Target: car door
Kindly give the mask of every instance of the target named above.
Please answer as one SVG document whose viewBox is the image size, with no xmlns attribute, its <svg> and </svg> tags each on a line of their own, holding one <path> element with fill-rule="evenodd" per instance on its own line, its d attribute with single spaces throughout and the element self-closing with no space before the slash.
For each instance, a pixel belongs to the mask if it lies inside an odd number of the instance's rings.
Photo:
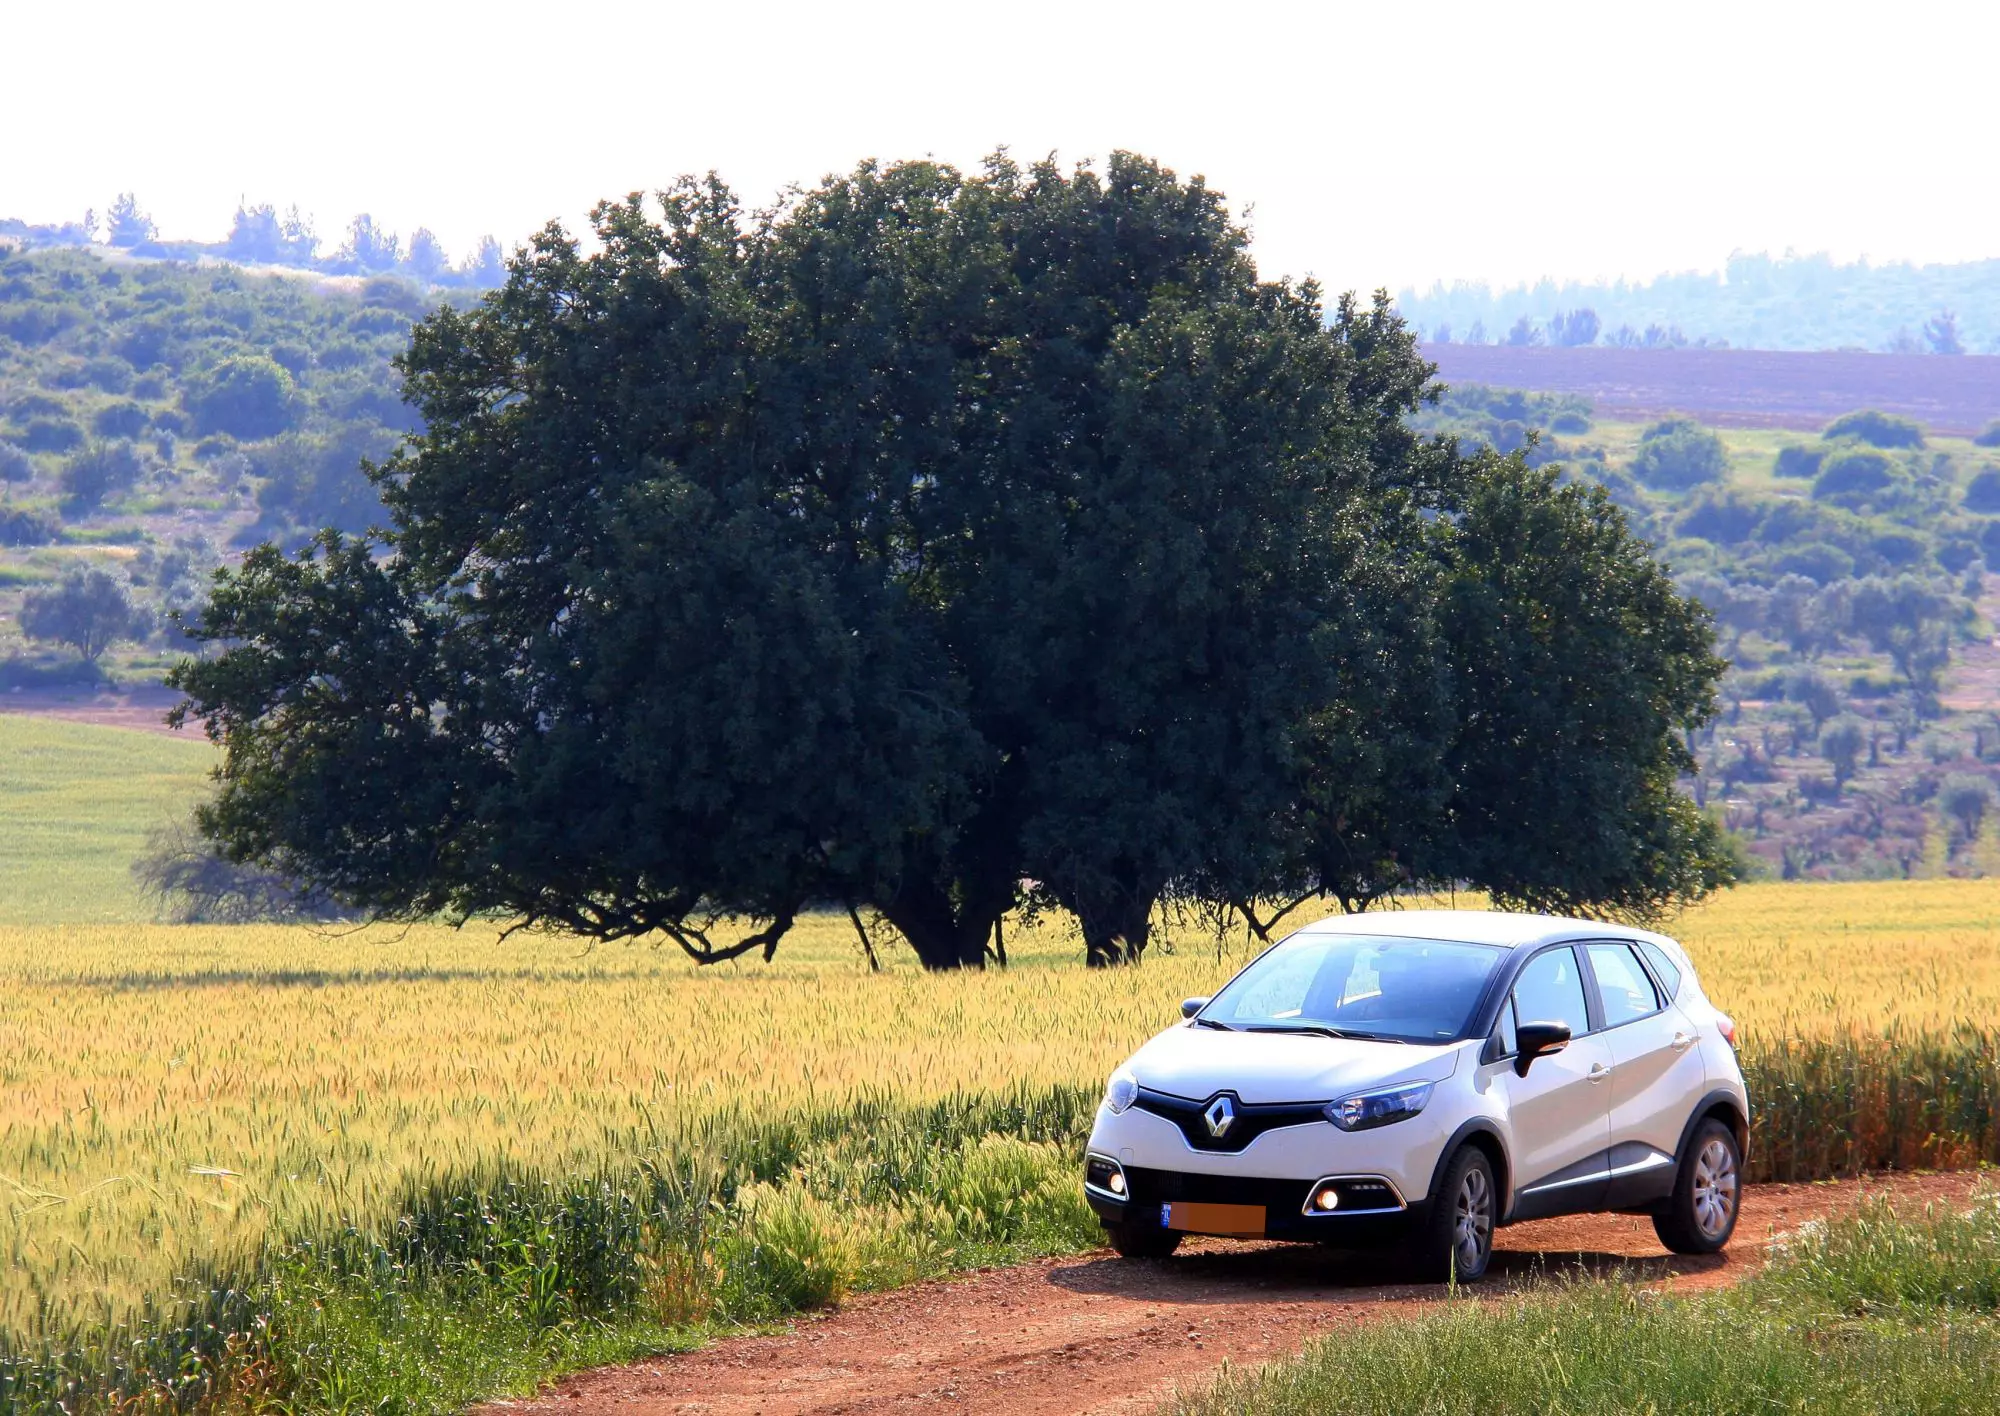
<svg viewBox="0 0 2000 1416">
<path fill-rule="evenodd" d="M 1492 1072 L 1492 1084 L 1504 1095 L 1510 1123 L 1515 1187 L 1514 1219 L 1593 1209 L 1602 1204 L 1608 1183 L 1609 1099 L 1604 1083 L 1613 1073 L 1611 1054 L 1603 1039 L 1593 1033 L 1586 987 L 1579 960 L 1571 945 L 1540 950 L 1522 969 L 1502 1009 L 1498 1027 L 1499 1050 L 1506 1059 Z M 1570 1027 L 1573 1038 L 1565 1050 L 1533 1060 L 1525 1077 L 1514 1070 L 1515 1032 L 1520 1024 L 1556 1021 Z"/>
<path fill-rule="evenodd" d="M 1662 993 L 1632 944 L 1608 940 L 1581 945 L 1611 1056 L 1609 1163 L 1611 1207 L 1637 1206 L 1670 1195 L 1677 1164 L 1676 1151 L 1687 1121 L 1706 1088 L 1706 1072 L 1692 1022 Z"/>
</svg>

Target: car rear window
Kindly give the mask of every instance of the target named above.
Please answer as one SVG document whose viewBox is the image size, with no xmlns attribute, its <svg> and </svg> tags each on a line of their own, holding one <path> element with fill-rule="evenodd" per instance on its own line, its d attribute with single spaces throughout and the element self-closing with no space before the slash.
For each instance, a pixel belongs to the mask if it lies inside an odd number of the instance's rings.
<svg viewBox="0 0 2000 1416">
<path fill-rule="evenodd" d="M 1682 976 L 1681 970 L 1668 953 L 1659 946 L 1650 942 L 1642 942 L 1639 946 L 1645 957 L 1652 966 L 1664 989 L 1668 1000 L 1672 1000 L 1678 993 Z"/>
</svg>

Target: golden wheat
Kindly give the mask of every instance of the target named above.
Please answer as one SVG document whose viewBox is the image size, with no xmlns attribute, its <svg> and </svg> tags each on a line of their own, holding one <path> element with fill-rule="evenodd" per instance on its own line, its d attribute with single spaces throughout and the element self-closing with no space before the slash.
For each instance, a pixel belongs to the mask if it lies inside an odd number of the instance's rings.
<svg viewBox="0 0 2000 1416">
<path fill-rule="evenodd" d="M 1182 995 L 1209 992 L 1253 951 L 1249 940 L 1180 929 L 1138 969 L 1084 971 L 1075 939 L 1054 925 L 1013 931 L 1014 967 L 980 976 L 926 977 L 892 948 L 872 975 L 845 920 L 809 920 L 768 967 L 752 961 L 699 970 L 671 951 L 520 936 L 501 941 L 492 929 L 101 926 L 0 928 L 0 1194 L 7 1206 L 0 1326 L 35 1328 L 42 1318 L 130 1308 L 199 1258 L 239 1254 L 272 1229 L 297 1232 L 337 1215 L 379 1220 L 408 1182 L 505 1158 L 549 1172 L 588 1170 L 646 1151 L 688 1119 L 726 1109 L 795 1109 L 867 1092 L 916 1099 L 1030 1083 L 1091 1083 L 1175 1014 Z M 2000 881 L 1750 887 L 1734 891 L 1678 923 L 1713 996 L 1753 1034 L 1986 1020 L 2000 1003 Z"/>
</svg>

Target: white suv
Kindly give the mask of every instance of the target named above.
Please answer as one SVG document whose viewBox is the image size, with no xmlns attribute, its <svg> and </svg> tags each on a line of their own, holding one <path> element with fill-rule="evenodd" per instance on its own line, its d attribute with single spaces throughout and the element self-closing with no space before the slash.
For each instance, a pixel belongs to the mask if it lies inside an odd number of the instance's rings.
<svg viewBox="0 0 2000 1416">
<path fill-rule="evenodd" d="M 1187 999 L 1182 1023 L 1153 1038 L 1112 1075 L 1087 1148 L 1084 1192 L 1122 1256 L 1169 1255 L 1185 1233 L 1311 1241 L 1337 1247 L 1401 1243 L 1426 1277 L 1476 1280 L 1487 1269 L 1496 1225 L 1566 1213 L 1609 1210 L 1650 1213 L 1662 1243 L 1677 1253 L 1716 1252 L 1734 1229 L 1750 1111 L 1730 1019 L 1707 1000 L 1685 953 L 1672 939 L 1640 930 L 1584 921 L 1495 912 L 1415 911 L 1331 918 L 1295 933 L 1245 967 L 1212 999 Z"/>
</svg>

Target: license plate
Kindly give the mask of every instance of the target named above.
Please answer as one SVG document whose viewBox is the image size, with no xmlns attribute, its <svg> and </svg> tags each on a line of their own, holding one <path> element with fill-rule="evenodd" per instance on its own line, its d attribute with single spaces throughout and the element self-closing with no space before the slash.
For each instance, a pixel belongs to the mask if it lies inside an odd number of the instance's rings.
<svg viewBox="0 0 2000 1416">
<path fill-rule="evenodd" d="M 1266 1209 L 1262 1206 L 1209 1203 L 1168 1202 L 1161 1205 L 1161 1223 L 1167 1229 L 1229 1237 L 1262 1237 L 1266 1231 Z"/>
</svg>

